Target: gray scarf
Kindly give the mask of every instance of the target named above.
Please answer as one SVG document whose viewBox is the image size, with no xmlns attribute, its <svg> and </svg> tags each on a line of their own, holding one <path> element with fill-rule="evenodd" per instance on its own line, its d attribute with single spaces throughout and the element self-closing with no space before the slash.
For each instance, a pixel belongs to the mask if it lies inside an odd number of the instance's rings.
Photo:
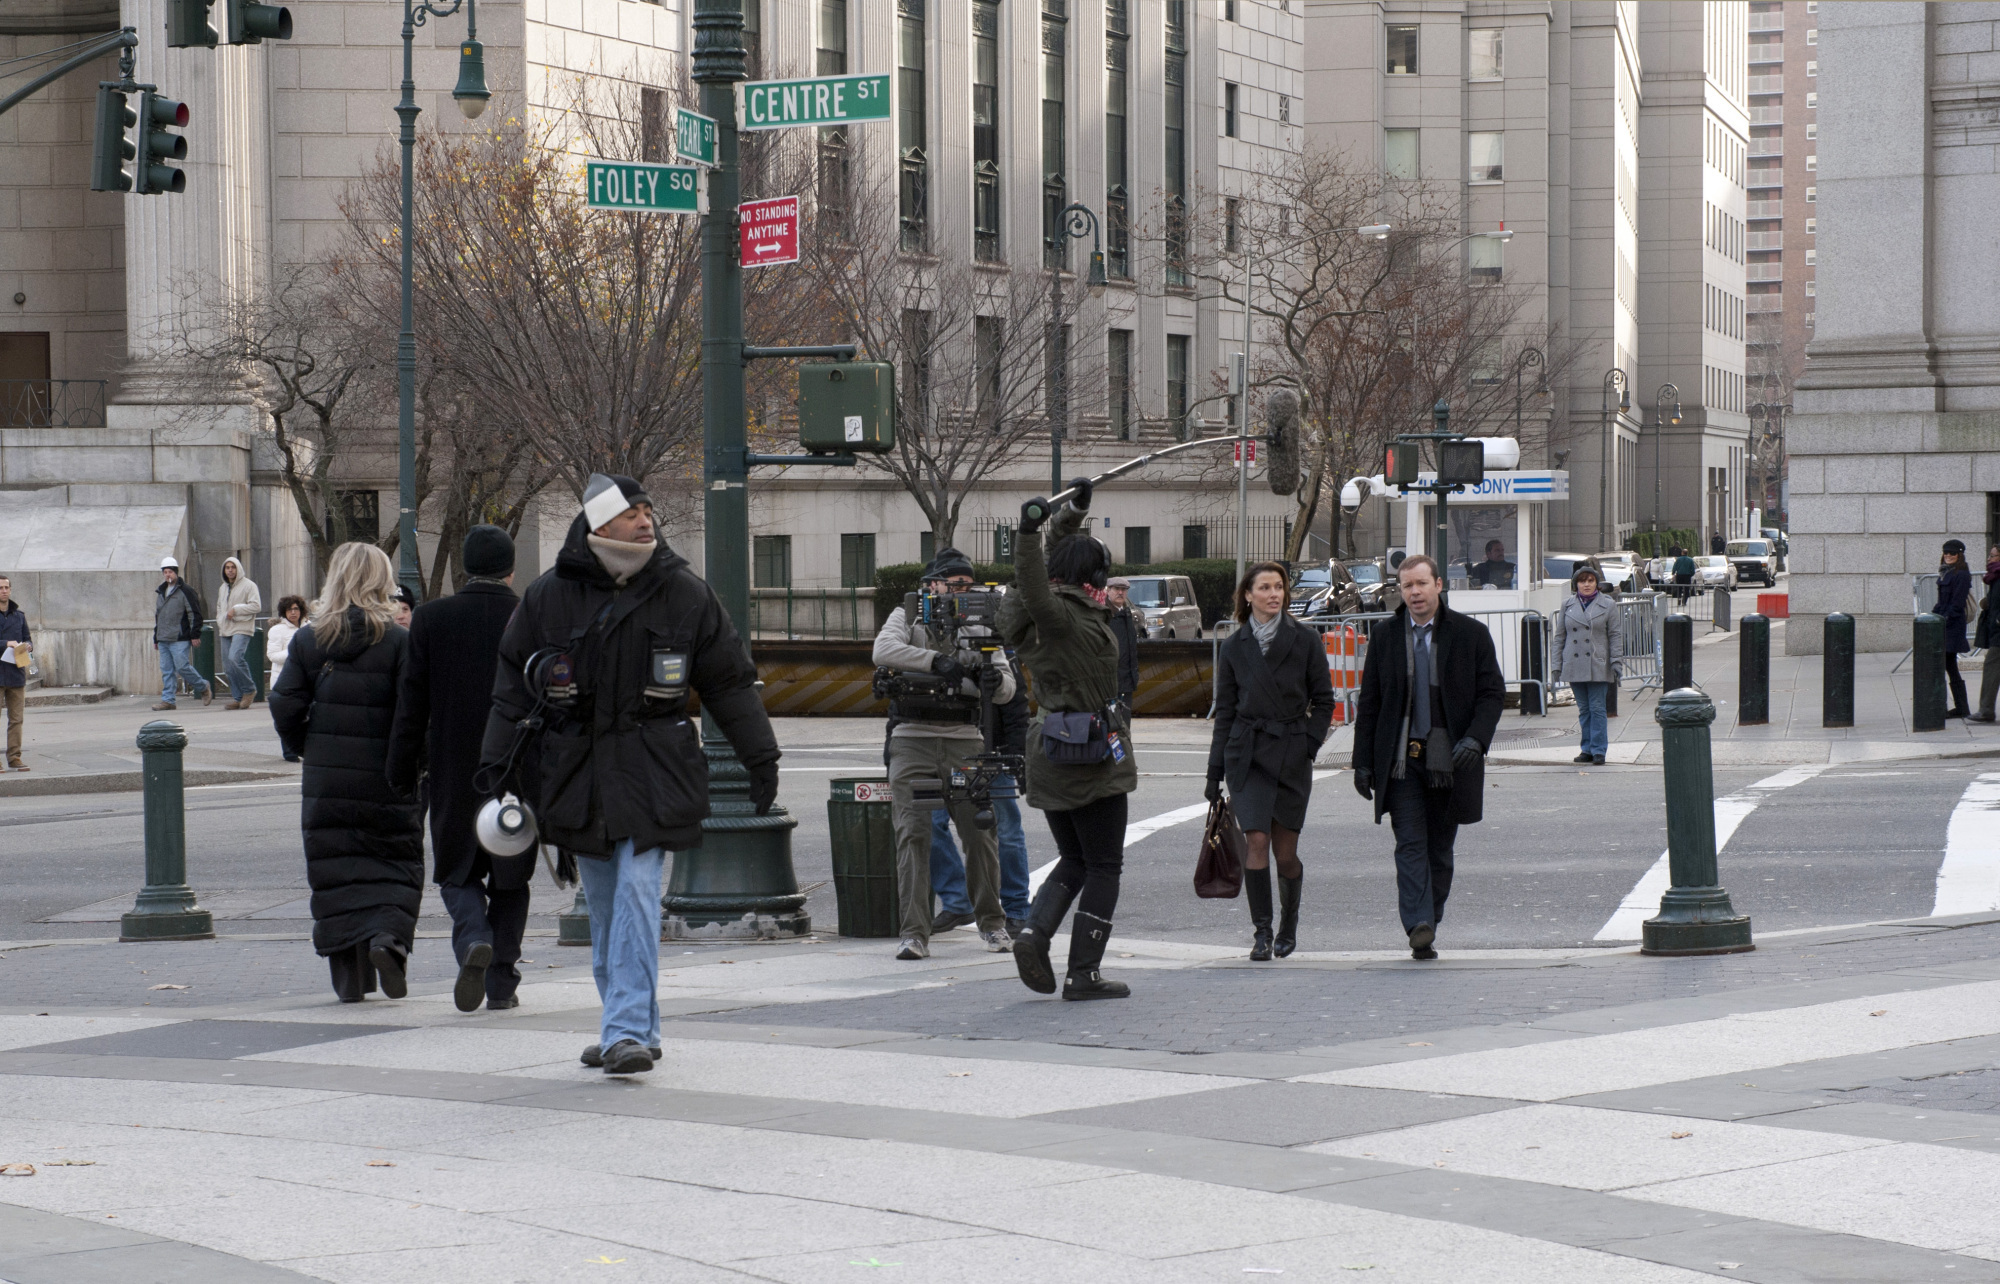
<svg viewBox="0 0 2000 1284">
<path fill-rule="evenodd" d="M 1278 629 L 1284 617 L 1283 613 L 1275 614 L 1267 621 L 1260 621 L 1253 611 L 1249 620 L 1249 627 L 1262 653 L 1267 655 L 1276 635 Z"/>
<path fill-rule="evenodd" d="M 586 536 L 588 545 L 599 562 L 621 588 L 649 563 L 659 546 L 656 542 L 638 543 L 616 541 L 591 533 Z"/>
</svg>

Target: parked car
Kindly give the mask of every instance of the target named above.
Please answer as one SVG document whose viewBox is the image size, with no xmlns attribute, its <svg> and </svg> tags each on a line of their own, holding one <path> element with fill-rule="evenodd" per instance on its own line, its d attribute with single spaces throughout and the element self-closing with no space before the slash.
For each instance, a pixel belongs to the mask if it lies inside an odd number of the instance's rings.
<svg viewBox="0 0 2000 1284">
<path fill-rule="evenodd" d="M 1157 639 L 1200 639 L 1202 635 L 1202 619 L 1191 580 L 1184 576 L 1143 576 L 1128 576 L 1130 603 L 1141 610 L 1146 623 L 1147 637 Z"/>
<path fill-rule="evenodd" d="M 1736 565 L 1725 555 L 1706 555 L 1693 558 L 1696 568 L 1693 584 L 1699 588 L 1723 587 L 1732 591 L 1738 587 L 1739 577 Z"/>
<path fill-rule="evenodd" d="M 1601 584 L 1606 575 L 1598 556 L 1579 553 L 1550 553 L 1543 556 L 1543 579 L 1568 583 L 1573 578 L 1577 567 L 1582 564 L 1588 564 L 1598 571 Z"/>
<path fill-rule="evenodd" d="M 1368 613 L 1391 613 L 1401 604 L 1400 591 L 1395 578 L 1387 573 L 1380 561 L 1368 559 L 1349 560 L 1344 564 L 1356 587 L 1360 611 Z"/>
<path fill-rule="evenodd" d="M 1728 541 L 1724 554 L 1736 568 L 1739 580 L 1754 580 L 1766 586 L 1774 586 L 1778 570 L 1777 551 L 1773 541 L 1763 538 Z"/>
<path fill-rule="evenodd" d="M 1641 575 L 1636 555 L 1626 551 L 1601 553 L 1597 557 L 1604 586 L 1617 593 L 1637 592 L 1643 586 L 1640 582 Z"/>
<path fill-rule="evenodd" d="M 1359 596 L 1346 566 L 1338 560 L 1302 566 L 1294 572 L 1291 590 L 1291 612 L 1296 616 L 1355 613 L 1359 608 Z"/>
</svg>

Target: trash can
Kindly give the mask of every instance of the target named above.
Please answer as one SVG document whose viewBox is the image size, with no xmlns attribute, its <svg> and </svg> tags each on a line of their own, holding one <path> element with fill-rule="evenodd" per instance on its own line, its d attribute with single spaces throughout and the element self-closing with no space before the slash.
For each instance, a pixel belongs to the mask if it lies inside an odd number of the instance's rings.
<svg viewBox="0 0 2000 1284">
<path fill-rule="evenodd" d="M 266 646 L 269 621 L 258 621 L 255 626 L 246 654 L 246 662 L 253 676 L 255 687 L 255 702 L 263 702 L 267 695 L 267 662 Z"/>
<path fill-rule="evenodd" d="M 896 872 L 896 848 L 890 786 L 886 779 L 844 779 L 831 780 L 828 814 L 833 877 L 836 891 L 839 934 L 846 937 L 893 938 L 900 933 Z"/>
<path fill-rule="evenodd" d="M 191 661 L 195 670 L 210 686 L 211 690 L 216 690 L 216 623 L 211 620 L 203 623 L 201 634 L 192 647 Z"/>
</svg>

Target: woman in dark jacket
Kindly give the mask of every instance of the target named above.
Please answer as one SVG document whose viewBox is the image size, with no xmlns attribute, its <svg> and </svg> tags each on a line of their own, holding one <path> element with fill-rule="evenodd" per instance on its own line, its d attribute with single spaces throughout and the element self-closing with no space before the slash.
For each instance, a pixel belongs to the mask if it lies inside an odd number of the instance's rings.
<svg viewBox="0 0 2000 1284">
<path fill-rule="evenodd" d="M 1935 611 L 1944 621 L 1944 661 L 1952 702 L 1947 718 L 1967 718 L 1971 712 L 1967 702 L 1967 690 L 1958 665 L 1958 657 L 1971 649 L 1967 639 L 1967 617 L 1972 579 L 1964 558 L 1965 545 L 1959 539 L 1950 539 L 1943 544 L 1938 583 L 1938 598 Z"/>
<path fill-rule="evenodd" d="M 2000 545 L 1990 546 L 1983 579 L 1985 592 L 1979 611 L 1972 644 L 1976 647 L 1989 650 L 2000 646 Z M 2000 697 L 2000 659 L 1983 664 L 1978 708 L 1969 720 L 1977 722 L 1991 723 L 1996 720 L 1996 697 Z"/>
<path fill-rule="evenodd" d="M 272 715 L 285 750 L 303 756 L 302 821 L 316 950 L 329 961 L 333 987 L 343 1002 L 358 1002 L 378 985 L 392 999 L 406 995 L 406 967 L 420 906 L 423 874 L 422 807 L 419 799 L 391 788 L 385 775 L 397 695 L 406 660 L 408 633 L 392 623 L 395 581 L 385 553 L 372 544 L 348 543 L 335 549 L 313 618 L 291 641 L 287 663 L 269 699 Z"/>
<path fill-rule="evenodd" d="M 1255 930 L 1250 959 L 1287 958 L 1295 948 L 1303 869 L 1296 851 L 1311 792 L 1313 762 L 1328 732 L 1335 702 L 1320 634 L 1290 615 L 1287 573 L 1275 562 L 1251 565 L 1235 591 L 1236 632 L 1221 646 L 1216 676 L 1215 721 L 1208 764 L 1206 797 L 1216 802 L 1226 779 L 1232 811 L 1248 842 L 1244 884 Z M 1277 858 L 1281 917 L 1273 940 L 1270 862 Z"/>
<path fill-rule="evenodd" d="M 1061 856 L 1035 898 L 1012 951 L 1023 983 L 1042 994 L 1056 991 L 1049 941 L 1074 901 L 1077 907 L 1062 997 L 1075 1000 L 1128 997 L 1128 985 L 1103 979 L 1099 973 L 1118 899 L 1129 793 L 1137 786 L 1136 760 L 1129 743 L 1129 720 L 1119 707 L 1118 649 L 1104 592 L 1111 559 L 1103 545 L 1080 531 L 1092 496 L 1089 482 L 1071 482 L 1076 496 L 1051 518 L 1047 499 L 1023 504 L 1015 587 L 1005 598 L 998 619 L 1001 634 L 1030 673 L 1037 710 L 1025 748 L 1028 804 L 1044 811 Z M 1033 535 L 1048 521 L 1046 548 Z M 1051 743 L 1057 756 L 1075 761 L 1051 761 Z"/>
</svg>

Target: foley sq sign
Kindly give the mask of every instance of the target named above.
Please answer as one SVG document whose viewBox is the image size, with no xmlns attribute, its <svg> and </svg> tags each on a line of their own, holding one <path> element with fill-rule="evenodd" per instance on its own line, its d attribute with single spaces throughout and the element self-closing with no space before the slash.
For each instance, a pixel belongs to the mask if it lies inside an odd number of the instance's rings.
<svg viewBox="0 0 2000 1284">
<path fill-rule="evenodd" d="M 698 167 L 690 165 L 670 165 L 632 162 L 607 162 L 591 161 L 586 166 L 586 193 L 588 208 L 644 212 L 695 214 L 704 213 Z"/>
</svg>

